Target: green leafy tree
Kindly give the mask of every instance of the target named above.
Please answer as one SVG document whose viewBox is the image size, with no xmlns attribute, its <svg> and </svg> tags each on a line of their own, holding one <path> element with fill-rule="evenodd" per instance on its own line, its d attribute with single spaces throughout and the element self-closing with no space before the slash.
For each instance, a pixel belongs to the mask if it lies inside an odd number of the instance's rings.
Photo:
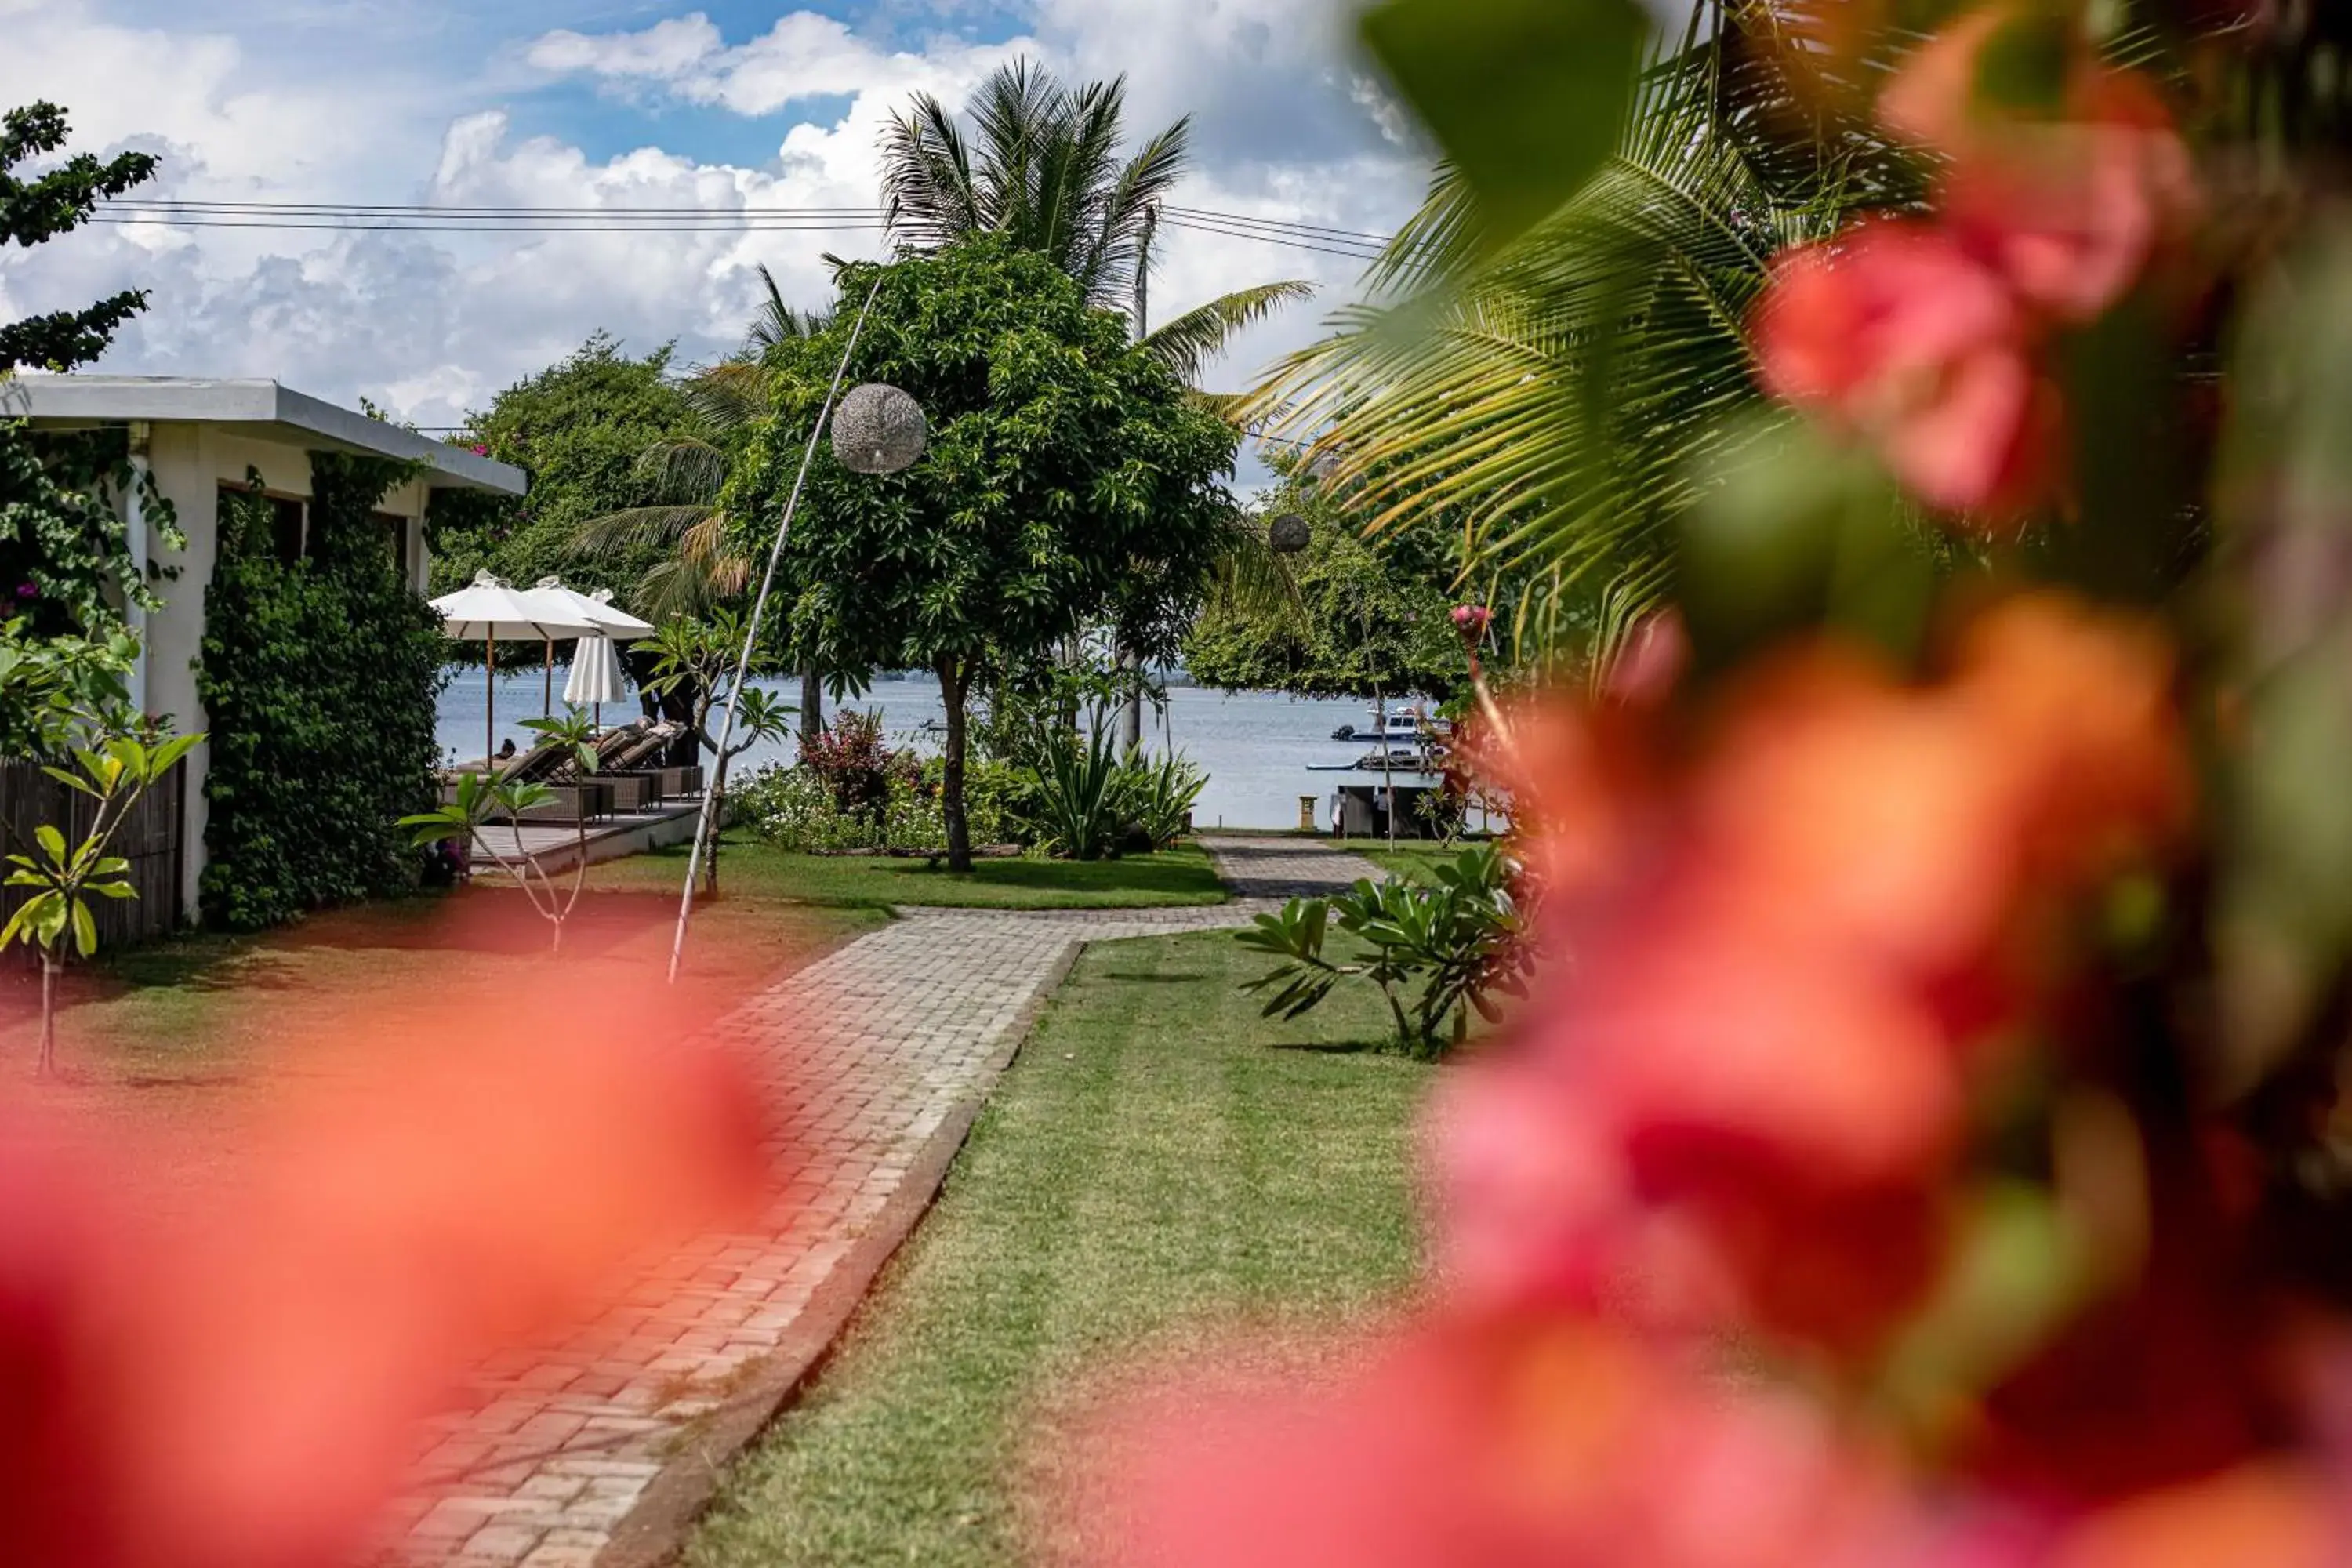
<svg viewBox="0 0 2352 1568">
<path fill-rule="evenodd" d="M 58 826 L 44 824 L 36 830 L 35 853 L 6 856 L 13 868 L 5 886 L 34 890 L 0 930 L 0 950 L 21 944 L 37 947 L 43 965 L 38 1070 L 44 1078 L 55 1074 L 55 989 L 68 947 L 86 961 L 95 955 L 100 941 L 91 899 L 129 900 L 138 896 L 128 877 L 131 863 L 108 852 L 138 800 L 165 778 L 203 736 L 150 742 L 125 734 L 100 736 L 73 753 L 74 769 L 45 765 L 45 773 L 92 803 L 93 826 L 76 846 Z"/>
<path fill-rule="evenodd" d="M 734 460 L 758 426 L 775 413 L 770 361 L 782 347 L 824 331 L 828 319 L 790 307 L 768 268 L 758 267 L 764 298 L 740 348 L 727 359 L 694 371 L 677 388 L 693 421 L 689 429 L 658 439 L 639 455 L 638 470 L 647 486 L 645 504 L 585 521 L 575 528 L 572 550 L 582 560 L 610 563 L 655 557 L 630 596 L 636 610 L 656 623 L 700 616 L 742 599 L 753 568 L 737 542 L 723 500 Z M 800 709 L 804 738 L 823 731 L 823 686 L 815 671 L 803 674 Z"/>
<path fill-rule="evenodd" d="M 141 487 L 149 520 L 166 547 L 181 545 L 171 509 L 149 479 L 133 473 L 127 430 L 116 429 L 35 438 L 21 422 L 0 419 L 0 595 L 41 634 L 106 637 L 122 625 L 119 605 L 129 601 L 154 610 L 161 604 L 131 559 L 115 502 L 134 485 Z M 29 248 L 83 226 L 101 204 L 152 178 L 157 162 L 146 153 L 125 153 L 107 161 L 79 153 L 28 178 L 18 172 L 26 163 L 58 153 L 70 137 L 67 116 L 53 104 L 38 103 L 0 115 L 0 244 Z M 89 306 L 0 323 L 0 416 L 8 412 L 7 379 L 21 369 L 67 372 L 99 358 L 116 331 L 148 303 L 145 290 L 125 290 Z"/>
<path fill-rule="evenodd" d="M 63 110 L 51 103 L 37 103 L 0 115 L 0 240 L 27 248 L 66 234 L 89 222 L 101 201 L 122 195 L 152 178 L 158 163 L 152 155 L 128 152 L 103 163 L 92 154 L 79 154 L 28 179 L 16 173 L 26 162 L 57 153 L 68 140 L 69 127 Z M 59 311 L 0 325 L 0 373 L 28 366 L 60 372 L 91 362 L 103 353 L 117 331 L 148 304 L 146 290 L 126 290 L 81 310 Z"/>
<path fill-rule="evenodd" d="M 1093 304 L 1128 310 L 1137 340 L 1188 385 L 1197 386 L 1204 369 L 1241 331 L 1314 292 L 1310 285 L 1292 279 L 1253 286 L 1209 301 L 1152 330 L 1149 291 L 1163 201 L 1190 170 L 1191 120 L 1180 120 L 1127 155 L 1125 78 L 1073 88 L 1024 58 L 1003 68 L 982 85 L 968 107 L 971 133 L 936 97 L 918 95 L 909 112 L 895 117 L 884 139 L 885 196 L 891 232 L 912 248 L 935 250 L 985 233 L 1045 258 L 1078 282 Z M 1133 589 L 1110 611 L 1122 664 L 1130 672 L 1121 721 L 1128 747 L 1141 743 L 1143 664 L 1171 656 L 1193 601 L 1194 579 L 1158 584 L 1151 558 L 1137 559 Z M 1223 571 L 1229 579 L 1278 583 L 1282 573 L 1253 534 L 1236 529 L 1228 540 Z M 1240 425 L 1244 399 L 1195 391 L 1202 404 Z"/>
<path fill-rule="evenodd" d="M 964 799 L 968 698 L 992 668 L 1045 653 L 1105 615 L 1142 570 L 1202 583 L 1230 540 L 1237 514 L 1221 479 L 1230 472 L 1237 440 L 1228 426 L 1191 402 L 1181 383 L 1158 358 L 1132 345 L 1121 317 L 1090 308 L 1083 289 L 1047 258 L 987 237 L 884 268 L 845 268 L 843 297 L 861 300 L 879 284 L 851 377 L 901 386 L 923 405 L 932 428 L 929 453 L 908 472 L 881 479 L 850 473 L 828 450 L 820 453 L 787 554 L 785 637 L 794 656 L 832 672 L 844 687 L 885 668 L 929 668 L 940 677 L 949 712 L 943 804 L 953 868 L 969 870 L 971 848 Z M 850 330 L 845 321 L 779 353 L 778 417 L 761 432 L 730 487 L 730 509 L 761 532 L 775 526 Z"/>
<path fill-rule="evenodd" d="M 589 556 L 574 550 L 582 524 L 648 503 L 658 492 L 640 462 L 650 447 L 695 433 L 697 414 L 673 378 L 670 349 L 632 358 L 611 337 L 599 332 L 563 361 L 499 393 L 460 440 L 526 470 L 531 479 L 530 497 L 520 500 L 451 491 L 436 497 L 434 522 L 436 593 L 456 591 L 485 568 L 510 583 L 528 584 L 554 574 L 583 589 L 608 588 L 632 603 L 646 574 L 672 553 L 654 542 L 628 542 L 620 548 Z"/>
<path fill-rule="evenodd" d="M 1465 690 L 1470 671 L 1463 645 L 1448 616 L 1460 599 L 1453 585 L 1460 573 L 1459 535 L 1433 522 L 1412 521 L 1368 540 L 1360 511 L 1340 502 L 1306 468 L 1293 463 L 1259 510 L 1269 517 L 1297 516 L 1309 523 L 1310 543 L 1290 564 L 1296 595 L 1269 604 L 1265 595 L 1218 594 L 1194 625 L 1183 648 L 1186 669 L 1202 685 L 1231 690 L 1276 690 L 1313 698 L 1431 696 L 1444 702 Z"/>
</svg>

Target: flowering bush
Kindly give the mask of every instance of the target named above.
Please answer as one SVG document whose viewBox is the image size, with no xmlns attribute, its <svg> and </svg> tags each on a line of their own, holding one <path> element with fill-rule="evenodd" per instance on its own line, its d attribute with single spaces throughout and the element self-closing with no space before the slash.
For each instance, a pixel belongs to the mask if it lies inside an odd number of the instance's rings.
<svg viewBox="0 0 2352 1568">
<path fill-rule="evenodd" d="M 866 816 L 880 825 L 895 793 L 903 795 L 921 772 L 920 761 L 910 752 L 890 746 L 884 731 L 881 713 L 844 710 L 824 730 L 803 740 L 803 766 L 830 789 L 836 810 L 843 815 Z"/>
<path fill-rule="evenodd" d="M 845 813 L 834 787 L 811 769 L 772 766 L 758 771 L 729 792 L 733 820 L 775 847 L 796 853 L 936 852 L 944 850 L 946 830 L 937 786 L 901 774 L 891 777 L 878 812 L 870 805 Z M 984 764 L 973 767 L 968 803 L 976 844 L 986 846 L 1017 842 L 1015 826 L 1003 809 L 1004 792 L 992 776 L 1002 769 Z"/>
<path fill-rule="evenodd" d="M 1103 1560 L 1140 1563 L 1642 1564 L 1648 1568 L 2064 1568 L 2336 1563 L 2352 1558 L 2352 1277 L 2338 1262 L 2352 1192 L 2352 841 L 2340 784 L 2352 764 L 2352 214 L 2321 177 L 2352 140 L 2337 9 L 2232 3 L 1744 4 L 1711 8 L 1727 97 L 1764 74 L 1819 96 L 1703 129 L 1739 156 L 1876 171 L 1881 208 L 1780 257 L 1750 321 L 1755 380 L 1782 405 L 1729 468 L 1704 473 L 1666 616 L 1596 651 L 1587 680 L 1506 713 L 1484 691 L 1477 762 L 1507 794 L 1541 906 L 1532 998 L 1503 1038 L 1448 1074 L 1423 1131 L 1432 1279 L 1409 1317 L 1278 1387 L 1206 1378 L 1115 1413 L 1098 1447 L 1127 1485 L 1095 1532 Z M 1482 83 L 1436 106 L 1473 193 L 1526 172 L 1479 168 L 1492 80 L 1468 59 L 1485 5 L 1391 0 L 1372 36 L 1424 45 L 1406 77 Z M 1545 439 L 1533 423 L 1481 433 L 1498 447 Z M 1516 493 L 1494 515 L 1535 531 Z"/>
</svg>

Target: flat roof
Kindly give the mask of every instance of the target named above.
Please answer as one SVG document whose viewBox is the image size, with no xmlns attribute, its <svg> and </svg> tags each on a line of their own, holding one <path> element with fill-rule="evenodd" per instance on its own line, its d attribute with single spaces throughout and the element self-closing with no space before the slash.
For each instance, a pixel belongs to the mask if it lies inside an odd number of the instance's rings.
<svg viewBox="0 0 2352 1568">
<path fill-rule="evenodd" d="M 436 488 L 465 488 L 520 497 L 528 492 L 528 476 L 516 468 L 285 387 L 275 381 L 78 374 L 54 375 L 24 374 L 0 383 L 0 418 L 27 419 L 37 424 L 205 423 L 236 426 L 306 447 L 429 464 L 426 483 Z"/>
</svg>

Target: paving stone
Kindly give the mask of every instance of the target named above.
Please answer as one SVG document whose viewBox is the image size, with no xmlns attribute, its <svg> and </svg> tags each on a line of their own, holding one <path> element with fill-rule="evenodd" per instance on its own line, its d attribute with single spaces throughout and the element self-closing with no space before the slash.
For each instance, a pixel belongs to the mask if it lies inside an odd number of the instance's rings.
<svg viewBox="0 0 2352 1568">
<path fill-rule="evenodd" d="M 778 1197 L 761 1227 L 710 1234 L 645 1265 L 594 1321 L 541 1353 L 509 1352 L 476 1370 L 477 1403 L 421 1433 L 417 1489 L 387 1516 L 385 1558 L 426 1568 L 489 1563 L 530 1568 L 588 1568 L 656 1478 L 687 1426 L 714 1407 L 712 1394 L 767 1353 L 908 1180 L 929 1138 L 961 1106 L 986 1092 L 1017 1028 L 1083 943 L 1236 927 L 1295 892 L 1331 891 L 1374 872 L 1366 862 L 1303 842 L 1213 837 L 1202 840 L 1242 900 L 1218 908 L 1164 910 L 961 911 L 915 910 L 748 1001 L 712 1032 L 742 1047 L 754 1077 L 776 1089 L 777 1134 L 770 1147 Z"/>
</svg>

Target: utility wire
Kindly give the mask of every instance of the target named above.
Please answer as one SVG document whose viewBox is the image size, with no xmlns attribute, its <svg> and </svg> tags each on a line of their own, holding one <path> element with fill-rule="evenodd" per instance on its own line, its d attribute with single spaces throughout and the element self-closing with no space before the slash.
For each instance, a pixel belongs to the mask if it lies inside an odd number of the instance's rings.
<svg viewBox="0 0 2352 1568">
<path fill-rule="evenodd" d="M 628 207 L 294 203 L 136 199 L 117 201 L 91 221 L 114 226 L 160 226 L 195 228 L 244 228 L 319 232 L 559 233 L 773 233 L 875 232 L 888 228 L 883 208 L 754 206 L 726 210 L 666 206 Z M 1220 237 L 1254 240 L 1356 260 L 1375 260 L 1391 243 L 1389 237 L 1322 226 L 1204 209 L 1171 208 L 1166 213 L 1171 226 Z"/>
</svg>

